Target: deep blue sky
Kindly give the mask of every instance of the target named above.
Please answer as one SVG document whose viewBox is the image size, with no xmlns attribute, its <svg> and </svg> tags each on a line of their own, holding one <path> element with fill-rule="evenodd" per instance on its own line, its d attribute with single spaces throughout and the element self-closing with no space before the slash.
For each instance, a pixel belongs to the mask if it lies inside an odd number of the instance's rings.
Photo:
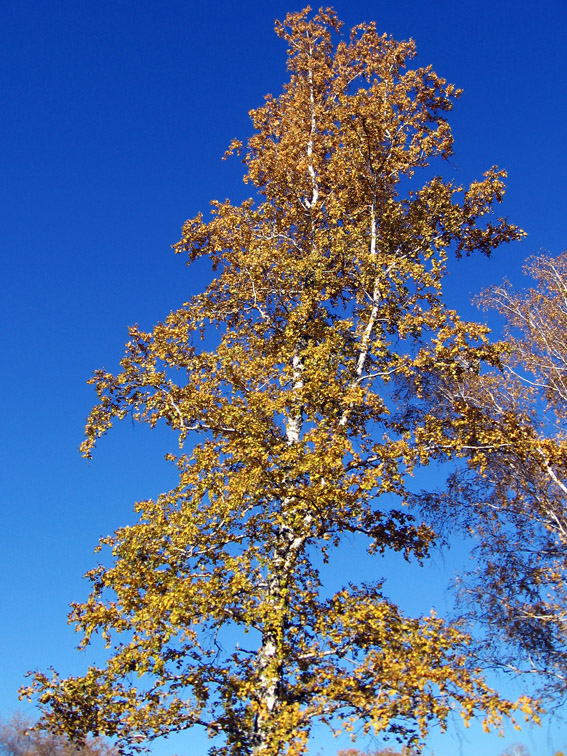
<svg viewBox="0 0 567 756">
<path fill-rule="evenodd" d="M 0 5 L 0 83 L 4 106 L 0 127 L 0 234 L 2 254 L 2 434 L 0 440 L 2 472 L 2 547 L 0 551 L 1 667 L 0 713 L 7 714 L 18 706 L 16 690 L 26 669 L 53 665 L 64 673 L 79 672 L 90 658 L 72 651 L 77 640 L 66 624 L 67 602 L 86 596 L 81 574 L 96 563 L 92 550 L 99 537 L 130 521 L 133 501 L 164 491 L 172 474 L 162 461 L 166 438 L 126 424 L 102 442 L 92 464 L 81 460 L 77 449 L 86 415 L 94 398 L 85 381 L 96 367 L 116 368 L 129 323 L 149 328 L 203 284 L 170 250 L 185 219 L 207 209 L 209 200 L 246 197 L 239 160 L 223 163 L 220 158 L 232 138 L 250 134 L 247 110 L 260 104 L 267 92 L 278 94 L 286 76 L 284 44 L 273 34 L 273 20 L 303 6 L 268 0 L 198 3 L 189 0 L 4 0 Z M 472 259 L 453 266 L 448 293 L 453 304 L 469 312 L 469 296 L 506 275 L 520 283 L 522 260 L 543 248 L 555 255 L 565 248 L 566 104 L 566 56 L 567 6 L 563 0 L 479 0 L 471 4 L 441 0 L 338 0 L 333 4 L 347 27 L 375 19 L 380 30 L 417 41 L 420 64 L 433 63 L 436 71 L 465 90 L 451 117 L 456 143 L 450 171 L 457 181 L 469 182 L 495 163 L 509 171 L 505 212 L 530 233 L 526 242 L 498 252 L 492 261 Z M 528 732 L 499 741 L 476 734 L 463 741 L 448 736 L 433 741 L 436 756 L 495 756 L 514 738 L 541 756 L 567 745 L 567 725 L 552 725 L 534 734 Z M 199 737 L 155 747 L 155 754 L 205 754 L 206 742 Z M 321 736 L 313 750 L 332 755 L 336 747 Z M 437 574 L 440 594 L 449 576 Z"/>
</svg>

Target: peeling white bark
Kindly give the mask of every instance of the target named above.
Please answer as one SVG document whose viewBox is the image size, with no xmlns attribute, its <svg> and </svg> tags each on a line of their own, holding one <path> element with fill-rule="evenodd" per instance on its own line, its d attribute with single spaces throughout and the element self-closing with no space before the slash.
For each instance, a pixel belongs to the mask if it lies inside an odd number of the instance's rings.
<svg viewBox="0 0 567 756">
<path fill-rule="evenodd" d="M 372 336 L 378 317 L 379 311 L 379 280 L 376 278 L 373 289 L 372 298 L 372 305 L 369 317 L 361 339 L 361 343 L 353 378 L 351 382 L 351 387 L 360 382 L 363 377 L 370 348 Z M 371 220 L 370 225 L 370 255 L 372 259 L 376 258 L 377 252 L 377 242 L 375 201 L 374 200 L 370 209 Z M 339 422 L 339 427 L 344 427 L 348 421 L 351 410 L 349 406 L 343 413 Z"/>
<path fill-rule="evenodd" d="M 273 625 L 264 629 L 261 646 L 258 652 L 259 677 L 258 682 L 258 699 L 262 712 L 256 717 L 252 737 L 252 755 L 259 756 L 263 753 L 270 734 L 270 719 L 276 716 L 280 704 L 283 673 L 281 662 L 278 657 L 280 640 L 279 636 L 283 629 L 277 613 L 284 602 L 284 590 L 297 553 L 305 543 L 305 535 L 296 533 L 292 527 L 283 523 L 278 526 L 277 540 L 273 555 L 266 587 L 266 599 L 274 604 L 276 614 Z M 303 344 L 300 340 L 292 359 L 292 403 L 289 415 L 286 420 L 285 434 L 289 446 L 300 442 L 303 423 L 303 410 L 299 393 L 303 387 L 303 363 L 300 354 Z M 282 502 L 283 513 L 292 501 L 291 496 Z M 305 523 L 307 529 L 312 518 L 308 518 Z"/>
<path fill-rule="evenodd" d="M 307 147 L 308 165 L 308 171 L 311 179 L 312 187 L 312 196 L 310 201 L 306 200 L 305 202 L 308 209 L 313 209 L 318 201 L 319 195 L 319 188 L 316 173 L 312 161 L 314 145 L 314 137 L 316 133 L 317 124 L 316 122 L 315 103 L 313 77 L 312 70 L 309 68 L 308 77 L 310 96 L 311 118 L 311 127 L 310 136 Z"/>
</svg>

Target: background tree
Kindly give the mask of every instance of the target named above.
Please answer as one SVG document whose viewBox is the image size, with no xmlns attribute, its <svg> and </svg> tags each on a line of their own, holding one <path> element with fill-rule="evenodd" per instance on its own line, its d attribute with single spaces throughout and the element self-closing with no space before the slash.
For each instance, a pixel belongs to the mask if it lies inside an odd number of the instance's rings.
<svg viewBox="0 0 567 756">
<path fill-rule="evenodd" d="M 117 756 L 117 751 L 101 741 L 90 739 L 78 750 L 76 744 L 71 743 L 64 737 L 43 731 L 34 730 L 32 721 L 20 714 L 14 714 L 11 718 L 5 721 L 0 720 L 0 756 Z"/>
<path fill-rule="evenodd" d="M 529 750 L 521 744 L 515 743 L 506 748 L 502 753 L 501 756 L 530 756 Z M 553 756 L 564 756 L 563 751 L 556 751 Z"/>
<path fill-rule="evenodd" d="M 384 747 L 370 752 L 363 752 L 355 748 L 344 749 L 337 752 L 337 756 L 416 756 L 416 752 L 412 749 L 406 747 L 402 747 L 401 750 L 388 747 Z"/>
<path fill-rule="evenodd" d="M 515 743 L 506 748 L 502 753 L 501 756 L 530 756 L 528 749 L 521 744 Z"/>
<path fill-rule="evenodd" d="M 478 568 L 464 577 L 461 590 L 462 606 L 469 619 L 480 621 L 487 631 L 487 645 L 478 650 L 505 669 L 532 674 L 541 693 L 560 703 L 567 692 L 567 360 L 567 252 L 554 259 L 541 254 L 529 260 L 524 271 L 537 281 L 535 287 L 517 294 L 507 282 L 486 291 L 480 299 L 482 306 L 496 309 L 507 323 L 501 350 L 501 371 L 480 373 L 475 370 L 463 374 L 453 385 L 445 384 L 441 393 L 453 403 L 457 394 L 469 418 L 469 466 L 453 474 L 447 492 L 438 497 L 422 497 L 453 529 L 461 511 L 461 521 L 477 541 Z"/>
<path fill-rule="evenodd" d="M 504 194 L 503 173 L 494 168 L 466 189 L 436 177 L 423 184 L 415 180 L 417 170 L 451 155 L 452 136 L 445 118 L 458 92 L 429 68 L 406 69 L 415 52 L 413 42 L 398 43 L 365 23 L 341 39 L 339 23 L 331 9 L 310 17 L 309 8 L 277 24 L 276 31 L 287 43 L 290 78 L 279 98 L 270 97 L 251 114 L 255 131 L 245 151 L 246 182 L 256 190 L 257 201 L 214 203 L 210 221 L 200 215 L 186 223 L 176 251 L 209 260 L 215 274 L 209 286 L 147 334 L 134 327 L 118 374 L 95 373 L 99 402 L 87 420 L 85 456 L 115 420 L 129 415 L 152 426 L 162 420 L 177 433 L 182 451 L 167 456 L 179 472 L 179 485 L 156 500 L 137 503 L 139 522 L 103 540 L 115 560 L 88 573 L 93 587 L 88 601 L 74 605 L 70 618 L 88 642 L 100 632 L 111 652 L 106 667 L 91 666 L 84 676 L 66 678 L 38 673 L 25 693 L 40 700 L 45 726 L 79 740 L 89 732 L 116 736 L 122 748 L 138 749 L 139 741 L 200 725 L 219 737 L 213 754 L 304 754 L 313 721 L 348 730 L 355 725 L 417 745 L 432 721 L 444 724 L 450 711 L 460 711 L 465 720 L 481 712 L 488 727 L 515 708 L 488 688 L 466 649 L 470 639 L 458 628 L 434 616 L 409 618 L 383 594 L 380 581 L 325 591 L 320 570 L 344 537 L 360 534 L 376 556 L 389 549 L 417 562 L 426 558 L 435 533 L 403 508 L 409 496 L 408 478 L 419 466 L 464 455 L 462 417 L 428 404 L 426 376 L 456 376 L 470 361 L 494 363 L 498 354 L 486 343 L 486 328 L 461 321 L 442 301 L 442 284 L 448 253 L 487 253 L 523 233 L 503 219 L 486 219 Z M 194 445 L 182 450 L 190 434 Z"/>
</svg>

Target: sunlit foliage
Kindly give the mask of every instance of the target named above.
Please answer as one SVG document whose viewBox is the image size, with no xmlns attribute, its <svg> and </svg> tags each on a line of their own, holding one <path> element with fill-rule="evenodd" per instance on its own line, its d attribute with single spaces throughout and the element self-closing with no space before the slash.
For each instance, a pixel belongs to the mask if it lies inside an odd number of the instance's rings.
<svg viewBox="0 0 567 756">
<path fill-rule="evenodd" d="M 376 559 L 388 549 L 417 564 L 427 557 L 436 534 L 406 509 L 409 476 L 422 466 L 463 456 L 468 433 L 460 407 L 430 404 L 427 387 L 432 380 L 455 380 L 468 363 L 497 362 L 499 353 L 487 344 L 485 327 L 464 322 L 443 304 L 442 285 L 448 254 L 491 253 L 499 244 L 520 238 L 523 232 L 491 213 L 504 194 L 504 173 L 494 167 L 466 188 L 438 177 L 418 182 L 418 170 L 452 155 L 452 137 L 446 116 L 459 92 L 429 68 L 407 68 L 415 53 L 413 42 L 397 42 L 364 23 L 345 38 L 331 9 L 312 16 L 308 8 L 276 25 L 277 34 L 287 43 L 289 79 L 282 92 L 251 112 L 254 131 L 246 146 L 234 141 L 231 150 L 242 153 L 253 198 L 240 205 L 214 203 L 209 220 L 200 215 L 186 223 L 176 251 L 211 263 L 214 275 L 208 287 L 148 333 L 133 326 L 119 373 L 97 372 L 93 381 L 100 398 L 87 423 L 83 454 L 90 456 L 97 439 L 126 415 L 153 426 L 162 421 L 176 432 L 181 448 L 168 456 L 179 472 L 179 485 L 156 500 L 138 503 L 139 522 L 103 540 L 115 561 L 92 570 L 90 599 L 74 606 L 71 618 L 87 643 L 101 632 L 109 649 L 108 663 L 71 679 L 37 672 L 27 693 L 40 700 L 46 726 L 79 739 L 89 732 L 115 735 L 123 748 L 137 749 L 140 741 L 201 725 L 216 737 L 212 754 L 303 754 L 314 722 L 325 723 L 333 730 L 387 732 L 416 747 L 434 722 L 443 725 L 452 710 L 467 720 L 480 713 L 489 728 L 516 707 L 490 689 L 468 653 L 468 635 L 435 616 L 408 617 L 384 595 L 380 580 L 325 591 L 320 569 L 345 537 L 360 536 Z"/>
</svg>

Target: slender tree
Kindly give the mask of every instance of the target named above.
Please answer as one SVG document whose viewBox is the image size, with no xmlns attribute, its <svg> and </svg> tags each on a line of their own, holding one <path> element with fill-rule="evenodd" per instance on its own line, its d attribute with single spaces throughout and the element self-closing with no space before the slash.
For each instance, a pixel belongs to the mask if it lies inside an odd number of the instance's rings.
<svg viewBox="0 0 567 756">
<path fill-rule="evenodd" d="M 448 254 L 490 253 L 501 243 L 520 238 L 523 232 L 502 219 L 489 219 L 493 206 L 502 200 L 504 173 L 494 168 L 466 189 L 438 178 L 417 183 L 416 171 L 451 155 L 452 137 L 445 116 L 459 92 L 429 68 L 405 68 L 415 53 L 413 41 L 399 43 L 363 23 L 344 39 L 334 11 L 305 9 L 275 27 L 288 46 L 289 81 L 280 96 L 251 112 L 254 132 L 244 150 L 245 178 L 256 196 L 240 205 L 214 202 L 211 217 L 188 220 L 175 251 L 210 260 L 215 274 L 207 288 L 147 334 L 134 327 L 118 374 L 97 371 L 93 380 L 100 400 L 87 421 L 84 455 L 117 419 L 130 415 L 152 427 L 162 420 L 178 434 L 181 451 L 167 455 L 179 472 L 179 485 L 156 500 L 138 503 L 139 522 L 102 540 L 113 551 L 114 563 L 89 572 L 93 592 L 69 615 L 88 644 L 94 633 L 102 633 L 110 652 L 106 666 L 89 668 L 82 678 L 37 673 L 25 694 L 38 697 L 46 726 L 79 739 L 89 732 L 115 736 L 123 748 L 137 749 L 139 741 L 201 725 L 217 738 L 212 754 L 304 754 L 312 723 L 392 733 L 411 746 L 455 709 L 467 720 L 480 712 L 489 727 L 516 707 L 489 689 L 467 652 L 468 636 L 434 616 L 408 617 L 383 594 L 380 583 L 348 584 L 333 594 L 323 588 L 320 568 L 343 538 L 359 534 L 377 557 L 388 549 L 419 561 L 425 559 L 436 534 L 407 512 L 408 478 L 417 467 L 463 455 L 463 417 L 428 403 L 425 375 L 456 376 L 468 361 L 496 361 L 483 327 L 463 322 L 443 302 L 441 287 Z"/>
<path fill-rule="evenodd" d="M 449 391 L 453 403 L 457 394 L 470 419 L 469 464 L 453 473 L 446 492 L 436 497 L 425 496 L 426 503 L 454 529 L 459 518 L 478 542 L 476 568 L 463 578 L 461 595 L 463 611 L 474 621 L 480 621 L 487 631 L 482 651 L 492 662 L 515 672 L 530 673 L 541 692 L 557 702 L 564 702 L 567 690 L 567 365 L 567 252 L 555 259 L 542 254 L 529 260 L 524 271 L 536 280 L 536 287 L 516 293 L 508 282 L 487 290 L 480 299 L 482 306 L 496 309 L 507 325 L 501 349 L 501 371 L 463 374 Z M 437 401 L 447 401 L 447 385 Z"/>
<path fill-rule="evenodd" d="M 99 740 L 90 739 L 82 745 L 80 749 L 66 738 L 46 732 L 39 731 L 34 729 L 34 724 L 29 718 L 17 713 L 5 721 L 0 718 L 0 756 L 118 756 L 117 751 L 107 744 Z"/>
</svg>

